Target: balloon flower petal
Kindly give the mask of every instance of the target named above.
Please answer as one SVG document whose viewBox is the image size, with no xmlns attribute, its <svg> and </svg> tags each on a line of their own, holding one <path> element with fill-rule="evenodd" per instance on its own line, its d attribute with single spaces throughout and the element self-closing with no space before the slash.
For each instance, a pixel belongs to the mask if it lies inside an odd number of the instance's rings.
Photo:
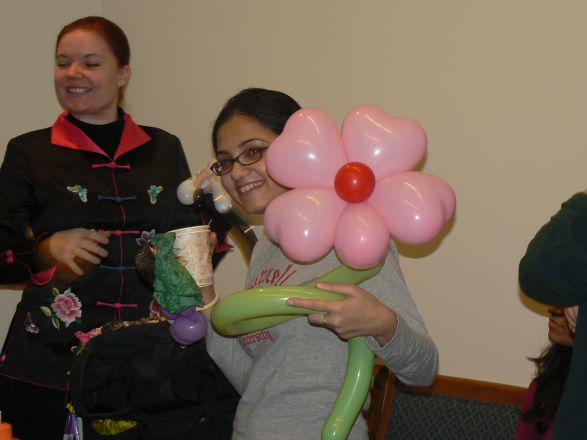
<svg viewBox="0 0 587 440">
<path fill-rule="evenodd" d="M 344 121 L 342 129 L 342 137 L 348 156 L 354 161 L 362 162 L 371 168 L 377 179 L 387 176 L 394 173 L 411 169 L 423 159 L 427 148 L 427 137 L 421 126 L 415 121 L 405 118 L 390 116 L 378 107 L 364 105 L 356 108 L 350 112 Z"/>
<path fill-rule="evenodd" d="M 344 210 L 337 224 L 334 245 L 338 258 L 351 268 L 360 270 L 370 268 L 378 264 L 387 254 L 389 247 L 389 233 L 385 224 L 381 217 L 369 203 L 349 204 Z"/>
<path fill-rule="evenodd" d="M 394 174 L 379 181 L 369 201 L 384 219 L 390 234 L 402 242 L 409 244 L 421 244 L 431 240 L 437 236 L 447 221 L 453 217 L 456 205 L 455 196 L 451 187 L 443 180 L 435 176 L 420 172 L 409 171 Z"/>
<path fill-rule="evenodd" d="M 303 109 L 293 114 L 287 122 L 283 132 L 271 145 L 266 154 L 266 162 L 267 170 L 273 179 L 288 188 L 332 188 L 335 175 L 341 166 L 348 161 L 343 146 L 339 130 L 333 120 L 327 115 L 317 109 Z"/>
<path fill-rule="evenodd" d="M 333 246 L 336 223 L 346 204 L 330 189 L 294 189 L 282 194 L 272 201 L 265 211 L 265 227 L 268 234 L 274 241 L 278 242 L 286 254 L 294 260 L 305 262 L 317 260 L 327 254 Z"/>
</svg>

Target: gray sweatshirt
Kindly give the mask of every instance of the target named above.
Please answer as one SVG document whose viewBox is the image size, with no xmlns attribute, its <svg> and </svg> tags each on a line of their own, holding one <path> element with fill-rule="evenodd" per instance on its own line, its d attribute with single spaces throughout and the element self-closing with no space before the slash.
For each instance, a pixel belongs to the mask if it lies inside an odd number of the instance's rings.
<svg viewBox="0 0 587 440">
<path fill-rule="evenodd" d="M 233 440 L 307 440 L 320 439 L 322 428 L 329 415 L 342 383 L 347 363 L 347 344 L 330 330 L 309 325 L 307 318 L 302 316 L 264 330 L 238 337 L 223 337 L 211 329 L 206 336 L 209 353 L 242 396 L 236 413 Z M 371 337 L 366 338 L 368 345 L 405 384 L 429 385 L 436 376 L 438 364 L 438 352 L 424 325 L 423 321 L 407 288 L 399 267 L 397 252 L 392 243 L 382 270 L 374 277 L 360 285 L 397 313 L 398 319 L 397 331 L 392 340 L 382 347 Z M 273 285 L 299 285 L 326 273 L 338 266 L 340 262 L 333 251 L 321 260 L 312 264 L 298 264 L 291 261 L 263 234 L 254 249 L 246 281 L 246 288 Z M 364 419 L 359 416 L 349 436 L 352 440 L 367 439 L 367 428 Z"/>
</svg>

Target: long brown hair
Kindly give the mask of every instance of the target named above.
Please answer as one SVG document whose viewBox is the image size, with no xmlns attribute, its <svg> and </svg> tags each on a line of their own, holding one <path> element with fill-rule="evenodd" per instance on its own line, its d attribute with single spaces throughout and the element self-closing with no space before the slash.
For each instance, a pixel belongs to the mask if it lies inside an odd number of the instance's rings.
<svg viewBox="0 0 587 440">
<path fill-rule="evenodd" d="M 562 397 L 571 360 L 573 348 L 555 343 L 552 343 L 543 351 L 539 357 L 530 359 L 536 364 L 536 369 L 537 373 L 535 379 L 537 386 L 532 403 L 529 408 L 525 412 L 521 414 L 522 419 L 533 424 L 540 433 L 544 433 L 555 419 L 559 404 Z"/>
</svg>

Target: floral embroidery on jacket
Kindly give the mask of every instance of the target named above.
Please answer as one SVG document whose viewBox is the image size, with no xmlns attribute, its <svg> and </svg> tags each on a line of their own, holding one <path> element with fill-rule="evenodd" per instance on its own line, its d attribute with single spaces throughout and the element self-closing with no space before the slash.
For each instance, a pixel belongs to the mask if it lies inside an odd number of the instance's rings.
<svg viewBox="0 0 587 440">
<path fill-rule="evenodd" d="M 40 307 L 43 314 L 51 319 L 51 322 L 55 328 L 59 330 L 61 326 L 60 321 L 64 323 L 66 328 L 72 323 L 82 324 L 81 323 L 82 310 L 81 309 L 82 305 L 78 297 L 69 288 L 62 293 L 60 293 L 58 289 L 54 287 L 52 291 L 54 298 L 50 307 Z"/>
<path fill-rule="evenodd" d="M 82 344 L 86 344 L 87 343 L 94 337 L 101 334 L 103 328 L 99 327 L 93 329 L 88 332 L 84 332 L 80 331 L 75 332 L 74 335 Z"/>
<path fill-rule="evenodd" d="M 73 186 L 67 186 L 67 190 L 74 193 L 77 193 L 80 200 L 85 203 L 87 202 L 87 188 L 85 188 L 79 185 L 75 185 Z"/>
<path fill-rule="evenodd" d="M 30 312 L 27 312 L 25 320 L 25 329 L 27 332 L 35 334 L 39 333 L 39 329 L 37 325 L 36 326 L 32 319 Z"/>
<path fill-rule="evenodd" d="M 148 194 L 150 199 L 150 203 L 152 204 L 156 204 L 158 195 L 163 191 L 163 187 L 162 186 L 150 185 L 149 189 L 147 191 Z"/>
<path fill-rule="evenodd" d="M 149 231 L 141 231 L 140 237 L 135 239 L 138 246 L 141 246 L 145 244 L 151 244 L 151 241 L 156 234 L 156 233 L 155 229 L 153 229 Z"/>
</svg>

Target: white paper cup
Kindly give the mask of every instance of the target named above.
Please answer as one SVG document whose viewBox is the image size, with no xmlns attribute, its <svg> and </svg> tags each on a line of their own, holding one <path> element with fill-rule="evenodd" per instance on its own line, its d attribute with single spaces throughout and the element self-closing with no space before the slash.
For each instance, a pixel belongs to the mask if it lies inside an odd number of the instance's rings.
<svg viewBox="0 0 587 440">
<path fill-rule="evenodd" d="M 176 236 L 174 244 L 174 253 L 178 260 L 188 271 L 196 282 L 199 288 L 213 285 L 214 281 L 212 263 L 212 252 L 210 246 L 210 227 L 207 225 L 202 225 L 173 230 Z"/>
</svg>

